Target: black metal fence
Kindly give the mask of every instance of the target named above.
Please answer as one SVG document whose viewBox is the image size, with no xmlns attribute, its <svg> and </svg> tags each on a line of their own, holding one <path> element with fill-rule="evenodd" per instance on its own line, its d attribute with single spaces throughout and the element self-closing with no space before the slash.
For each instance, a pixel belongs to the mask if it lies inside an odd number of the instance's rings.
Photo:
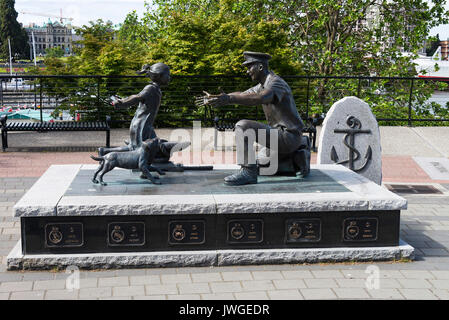
<svg viewBox="0 0 449 320">
<path fill-rule="evenodd" d="M 446 78 L 384 77 L 345 76 L 283 76 L 292 89 L 298 110 L 303 118 L 307 119 L 313 114 L 325 115 L 333 103 L 346 96 L 356 96 L 366 101 L 371 107 L 380 124 L 387 125 L 413 125 L 417 123 L 428 125 L 445 125 L 449 119 L 449 114 L 445 99 L 446 93 L 449 101 L 449 91 L 446 91 Z M 139 93 L 150 81 L 142 76 L 33 76 L 28 75 L 12 76 L 0 75 L 0 107 L 4 112 L 21 107 L 40 110 L 40 120 L 43 121 L 43 113 L 51 111 L 55 117 L 62 112 L 75 120 L 87 120 L 104 119 L 104 115 L 110 115 L 115 126 L 126 126 L 133 116 L 135 109 L 124 110 L 113 107 L 109 98 L 112 94 L 124 97 Z M 191 126 L 193 120 L 200 120 L 211 126 L 211 116 L 206 108 L 194 106 L 195 97 L 200 96 L 206 91 L 213 93 L 243 91 L 254 85 L 247 76 L 173 76 L 170 84 L 164 88 L 161 107 L 155 123 L 156 127 L 184 127 Z M 234 118 L 241 118 L 263 120 L 264 116 L 261 107 L 229 106 L 221 109 L 221 113 L 229 113 Z M 438 103 L 428 100 L 437 89 L 443 99 Z"/>
</svg>

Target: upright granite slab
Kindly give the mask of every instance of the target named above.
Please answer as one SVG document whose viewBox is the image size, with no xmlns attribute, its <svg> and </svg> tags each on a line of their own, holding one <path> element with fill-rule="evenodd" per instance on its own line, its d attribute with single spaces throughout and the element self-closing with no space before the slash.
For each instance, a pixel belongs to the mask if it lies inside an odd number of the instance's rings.
<svg viewBox="0 0 449 320">
<path fill-rule="evenodd" d="M 372 113 L 369 105 L 362 100 L 356 97 L 346 97 L 333 104 L 327 114 L 319 138 L 319 145 L 317 161 L 318 164 L 330 164 L 334 163 L 343 165 L 380 185 L 382 180 L 381 148 L 379 128 L 376 119 Z"/>
<path fill-rule="evenodd" d="M 15 216 L 21 218 L 22 239 L 7 258 L 8 269 L 65 267 L 72 264 L 84 268 L 100 268 L 150 266 L 182 266 L 279 263 L 360 260 L 387 260 L 413 257 L 413 248 L 399 241 L 400 210 L 406 209 L 407 201 L 346 168 L 338 165 L 314 165 L 308 177 L 261 177 L 259 184 L 234 187 L 224 185 L 223 178 L 235 170 L 237 166 L 215 166 L 213 171 L 200 171 L 170 172 L 160 178 L 163 185 L 154 185 L 139 178 L 140 174 L 115 168 L 106 178 L 107 186 L 92 184 L 91 178 L 96 166 L 80 165 L 76 166 L 52 166 L 14 207 Z M 51 190 L 51 197 L 46 197 Z"/>
</svg>

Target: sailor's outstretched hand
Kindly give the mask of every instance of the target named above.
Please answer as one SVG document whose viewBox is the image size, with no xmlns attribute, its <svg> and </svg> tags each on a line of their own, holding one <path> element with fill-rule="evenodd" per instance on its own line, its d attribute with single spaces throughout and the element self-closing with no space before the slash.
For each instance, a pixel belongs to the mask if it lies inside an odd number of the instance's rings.
<svg viewBox="0 0 449 320">
<path fill-rule="evenodd" d="M 224 93 L 222 93 L 218 95 L 213 95 L 203 90 L 204 96 L 198 97 L 195 99 L 195 103 L 197 106 L 201 106 L 210 105 L 213 107 L 218 107 L 228 105 L 230 101 L 230 96 Z"/>
</svg>

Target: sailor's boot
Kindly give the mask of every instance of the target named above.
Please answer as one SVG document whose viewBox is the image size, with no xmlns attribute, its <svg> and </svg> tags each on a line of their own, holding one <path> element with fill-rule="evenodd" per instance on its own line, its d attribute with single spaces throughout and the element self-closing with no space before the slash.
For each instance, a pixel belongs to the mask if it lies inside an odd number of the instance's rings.
<svg viewBox="0 0 449 320">
<path fill-rule="evenodd" d="M 236 173 L 232 175 L 225 177 L 224 180 L 225 184 L 234 186 L 250 184 L 257 184 L 258 169 L 257 165 L 253 164 L 254 165 L 241 166 L 241 169 Z"/>
</svg>

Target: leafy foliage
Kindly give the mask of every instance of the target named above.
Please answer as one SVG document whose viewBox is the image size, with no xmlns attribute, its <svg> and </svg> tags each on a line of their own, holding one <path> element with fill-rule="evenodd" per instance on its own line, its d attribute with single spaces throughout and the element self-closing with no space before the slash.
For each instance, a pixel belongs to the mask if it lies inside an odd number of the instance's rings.
<svg viewBox="0 0 449 320">
<path fill-rule="evenodd" d="M 112 75 L 132 75 L 144 63 L 164 62 L 169 65 L 173 75 L 245 75 L 245 68 L 241 66 L 243 50 L 267 52 L 273 56 L 269 66 L 280 75 L 305 75 L 322 76 L 308 80 L 300 77 L 289 79 L 301 113 L 325 113 L 334 102 L 346 95 L 356 95 L 371 104 L 376 117 L 386 119 L 395 118 L 406 119 L 410 112 L 412 117 L 447 117 L 447 107 L 426 102 L 435 89 L 445 89 L 447 85 L 425 81 L 410 81 L 386 79 L 386 77 L 415 77 L 417 73 L 413 61 L 432 27 L 449 21 L 444 6 L 446 0 L 199 0 L 154 0 L 146 4 L 147 11 L 141 19 L 134 10 L 128 15 L 119 30 L 114 30 L 112 23 L 99 20 L 77 30 L 84 39 L 77 55 L 62 63 L 50 57 L 46 61 L 48 74 Z M 212 83 L 210 78 L 184 78 L 180 77 L 164 90 L 163 104 L 168 114 L 184 117 L 188 114 L 198 118 L 204 116 L 205 110 L 194 108 L 191 103 L 192 95 L 207 88 L 213 92 L 237 90 L 245 83 L 236 78 L 232 82 Z M 133 81 L 105 78 L 98 85 L 85 80 L 78 80 L 80 87 L 92 87 L 91 95 L 112 93 L 126 94 Z M 334 76 L 379 76 L 374 80 L 342 79 Z M 179 120 L 163 120 L 159 114 L 158 121 L 164 125 L 179 125 Z M 143 88 L 144 80 L 134 80 L 135 92 Z"/>
<path fill-rule="evenodd" d="M 8 38 L 10 38 L 11 45 L 11 49 L 13 57 L 17 56 L 18 58 L 29 59 L 29 53 L 28 37 L 26 31 L 22 27 L 17 20 L 18 13 L 15 9 L 15 0 L 0 0 L 0 59 L 9 59 L 9 53 Z"/>
</svg>

